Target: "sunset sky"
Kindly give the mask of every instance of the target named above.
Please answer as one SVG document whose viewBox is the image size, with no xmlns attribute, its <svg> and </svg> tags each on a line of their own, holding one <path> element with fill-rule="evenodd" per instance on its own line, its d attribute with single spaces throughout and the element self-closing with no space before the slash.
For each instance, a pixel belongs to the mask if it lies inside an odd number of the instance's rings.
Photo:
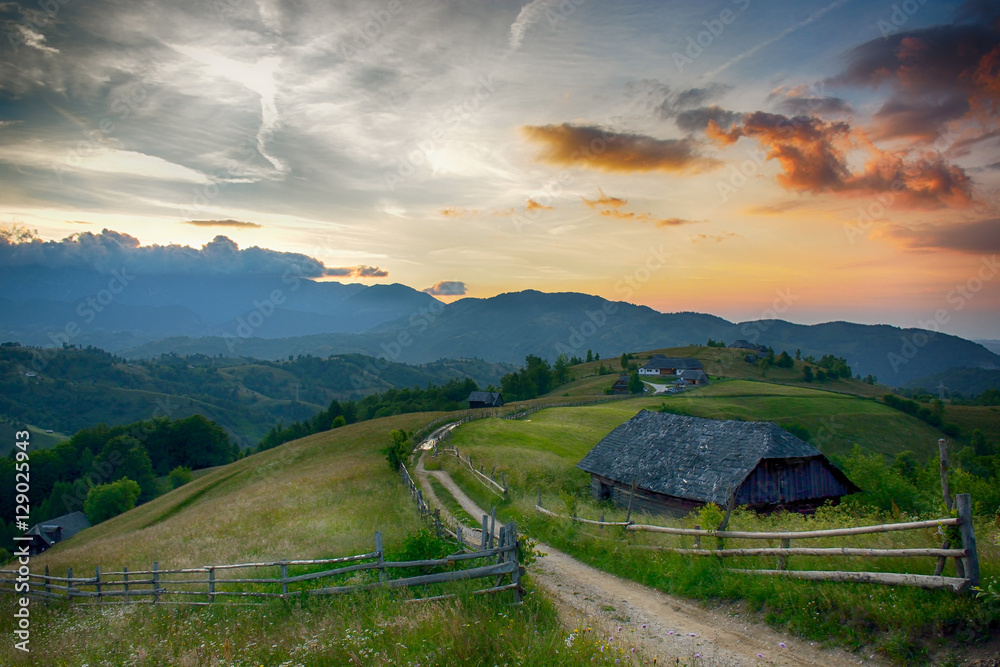
<svg viewBox="0 0 1000 667">
<path fill-rule="evenodd" d="M 644 304 L 664 312 L 696 310 L 738 321 L 772 315 L 803 324 L 838 320 L 926 327 L 936 317 L 942 330 L 971 338 L 1000 339 L 1000 14 L 997 3 L 810 1 L 598 2 L 591 0 L 508 2 L 201 0 L 194 2 L 51 0 L 0 4 L 0 223 L 32 228 L 47 242 L 82 233 L 88 247 L 180 244 L 198 249 L 222 234 L 239 245 L 314 256 L 334 279 L 376 284 L 397 282 L 456 298 L 522 290 L 577 291 Z"/>
</svg>

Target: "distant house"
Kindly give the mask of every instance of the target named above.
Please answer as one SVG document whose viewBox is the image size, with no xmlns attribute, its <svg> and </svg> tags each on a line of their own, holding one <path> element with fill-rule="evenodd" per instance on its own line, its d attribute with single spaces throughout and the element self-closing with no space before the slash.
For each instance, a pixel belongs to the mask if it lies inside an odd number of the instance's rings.
<svg viewBox="0 0 1000 667">
<path fill-rule="evenodd" d="M 755 344 L 743 339 L 737 339 L 728 345 L 727 348 L 752 350 L 756 352 L 768 352 L 768 347 L 761 344 Z"/>
<path fill-rule="evenodd" d="M 780 509 L 809 513 L 828 500 L 838 502 L 840 497 L 860 490 L 817 449 L 770 422 L 749 422 L 708 419 L 643 410 L 630 420 L 615 429 L 597 444 L 577 466 L 591 475 L 591 489 L 595 498 L 626 506 L 631 502 L 633 509 L 678 516 L 709 503 L 726 505 L 732 491 L 736 503 L 764 513 Z"/>
<path fill-rule="evenodd" d="M 483 408 L 490 408 L 501 407 L 505 404 L 500 393 L 501 392 L 472 391 L 467 399 L 470 409 Z"/>
<path fill-rule="evenodd" d="M 78 511 L 39 523 L 31 527 L 24 535 L 33 537 L 28 544 L 29 553 L 36 556 L 61 541 L 68 539 L 79 532 L 91 526 L 89 519 L 83 512 Z"/>
<path fill-rule="evenodd" d="M 702 370 L 683 370 L 678 375 L 679 378 L 689 385 L 707 385 L 709 382 L 709 376 Z"/>
<path fill-rule="evenodd" d="M 613 394 L 626 394 L 630 393 L 628 387 L 629 375 L 620 375 L 611 388 Z"/>
<path fill-rule="evenodd" d="M 662 355 L 655 355 L 652 359 L 639 369 L 638 373 L 643 376 L 653 376 L 657 377 L 676 376 L 682 371 L 687 370 L 703 370 L 703 365 L 699 360 L 691 358 L 669 358 Z"/>
</svg>

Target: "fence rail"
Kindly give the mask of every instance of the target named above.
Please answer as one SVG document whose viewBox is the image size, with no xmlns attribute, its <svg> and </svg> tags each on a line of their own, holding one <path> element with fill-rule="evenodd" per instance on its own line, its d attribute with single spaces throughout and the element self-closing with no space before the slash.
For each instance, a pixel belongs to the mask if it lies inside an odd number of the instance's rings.
<svg viewBox="0 0 1000 667">
<path fill-rule="evenodd" d="M 443 558 L 393 562 L 384 560 L 381 532 L 374 533 L 375 548 L 373 552 L 338 558 L 226 564 L 191 568 L 162 569 L 156 561 L 150 570 L 103 571 L 97 566 L 92 577 L 78 577 L 70 567 L 65 577 L 50 575 L 47 565 L 44 574 L 19 570 L 0 570 L 0 592 L 47 600 L 84 601 L 76 604 L 154 604 L 163 603 L 197 605 L 230 604 L 215 600 L 225 597 L 248 598 L 290 598 L 294 596 L 346 594 L 380 588 L 395 589 L 495 577 L 486 588 L 475 590 L 471 594 L 486 594 L 512 590 L 519 602 L 522 594 L 521 581 L 523 570 L 519 563 L 516 522 L 501 526 L 497 542 L 484 540 L 480 549 L 451 554 Z M 258 568 L 277 569 L 276 576 L 216 576 L 220 572 Z M 309 582 L 353 574 L 340 585 L 310 587 Z M 291 567 L 330 566 L 338 567 L 294 574 L 288 572 Z M 403 568 L 429 571 L 395 578 L 390 574 Z M 481 559 L 487 563 L 460 569 L 455 566 Z M 414 600 L 442 599 L 456 594 L 444 593 Z M 370 581 L 354 581 L 360 573 L 373 573 Z M 203 600 L 190 600 L 184 596 L 200 596 Z M 21 590 L 26 582 L 28 590 Z M 509 576 L 509 583 L 502 583 Z"/>
<path fill-rule="evenodd" d="M 630 522 L 612 522 L 562 515 L 542 507 L 541 491 L 534 509 L 547 516 L 600 526 L 620 528 L 626 531 L 641 531 L 695 537 L 695 549 L 655 545 L 635 545 L 640 548 L 668 551 L 691 556 L 738 557 L 778 557 L 779 569 L 733 569 L 738 572 L 768 576 L 787 576 L 811 580 L 863 582 L 949 590 L 961 593 L 979 584 L 979 561 L 972 521 L 970 494 L 955 495 L 957 516 L 930 520 L 845 528 L 803 531 L 757 532 L 679 528 Z M 932 557 L 936 559 L 955 558 L 957 577 L 879 572 L 797 571 L 788 569 L 789 556 L 888 558 Z M 955 525 L 959 529 L 961 548 L 908 548 L 886 549 L 847 547 L 790 547 L 791 540 L 828 538 L 947 527 Z M 780 548 L 724 548 L 724 539 L 780 540 Z M 718 549 L 706 549 L 699 547 L 702 536 L 718 538 Z"/>
</svg>

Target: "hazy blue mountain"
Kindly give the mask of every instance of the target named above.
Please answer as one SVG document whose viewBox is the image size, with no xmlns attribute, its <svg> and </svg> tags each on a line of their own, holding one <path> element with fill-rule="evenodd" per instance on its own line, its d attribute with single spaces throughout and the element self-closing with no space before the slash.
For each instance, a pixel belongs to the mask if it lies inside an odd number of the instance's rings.
<svg viewBox="0 0 1000 667">
<path fill-rule="evenodd" d="M 341 333 L 269 339 L 173 338 L 133 348 L 122 353 L 131 358 L 151 357 L 170 351 L 185 354 L 231 354 L 236 346 L 239 354 L 272 360 L 307 353 L 323 356 L 352 352 L 385 357 L 392 361 L 423 363 L 446 357 L 475 357 L 498 362 L 521 363 L 527 353 L 553 360 L 560 352 L 584 357 L 589 349 L 605 358 L 617 357 L 623 352 L 705 343 L 708 338 L 730 342 L 739 337 L 792 353 L 799 348 L 803 355 L 835 354 L 846 358 L 856 374 L 875 374 L 882 383 L 900 386 L 914 379 L 954 367 L 999 368 L 1000 357 L 978 344 L 954 336 L 898 327 L 837 322 L 814 325 L 800 325 L 778 320 L 733 323 L 715 316 L 690 312 L 662 313 L 643 307 L 579 293 L 544 293 L 531 290 L 482 299 L 464 298 L 444 307 L 436 302 L 360 334 Z"/>
</svg>

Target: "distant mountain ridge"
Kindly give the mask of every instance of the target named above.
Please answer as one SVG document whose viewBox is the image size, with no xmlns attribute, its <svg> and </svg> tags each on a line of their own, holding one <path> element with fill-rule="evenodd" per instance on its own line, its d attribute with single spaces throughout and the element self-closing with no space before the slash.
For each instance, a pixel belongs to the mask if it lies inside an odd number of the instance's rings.
<svg viewBox="0 0 1000 667">
<path fill-rule="evenodd" d="M 578 293 L 546 293 L 530 290 L 484 298 L 465 298 L 448 305 L 415 310 L 407 316 L 378 325 L 361 334 L 337 333 L 275 339 L 249 338 L 240 340 L 238 354 L 274 360 L 297 354 L 327 355 L 354 352 L 409 363 L 424 363 L 447 357 L 475 357 L 497 362 L 521 363 L 528 353 L 552 360 L 561 353 L 585 357 L 588 349 L 606 358 L 619 356 L 623 351 L 639 351 L 704 343 L 709 338 L 728 342 L 742 338 L 793 353 L 798 349 L 804 355 L 834 354 L 846 358 L 856 374 L 877 376 L 881 382 L 895 386 L 954 367 L 1000 368 L 1000 357 L 976 343 L 955 336 L 886 325 L 866 325 L 843 322 L 803 325 L 777 320 L 733 323 L 716 316 L 691 312 L 661 313 L 649 308 Z M 178 337 L 140 346 L 121 352 L 129 358 L 144 358 L 170 352 L 185 354 L 231 354 L 232 339 Z"/>
</svg>

